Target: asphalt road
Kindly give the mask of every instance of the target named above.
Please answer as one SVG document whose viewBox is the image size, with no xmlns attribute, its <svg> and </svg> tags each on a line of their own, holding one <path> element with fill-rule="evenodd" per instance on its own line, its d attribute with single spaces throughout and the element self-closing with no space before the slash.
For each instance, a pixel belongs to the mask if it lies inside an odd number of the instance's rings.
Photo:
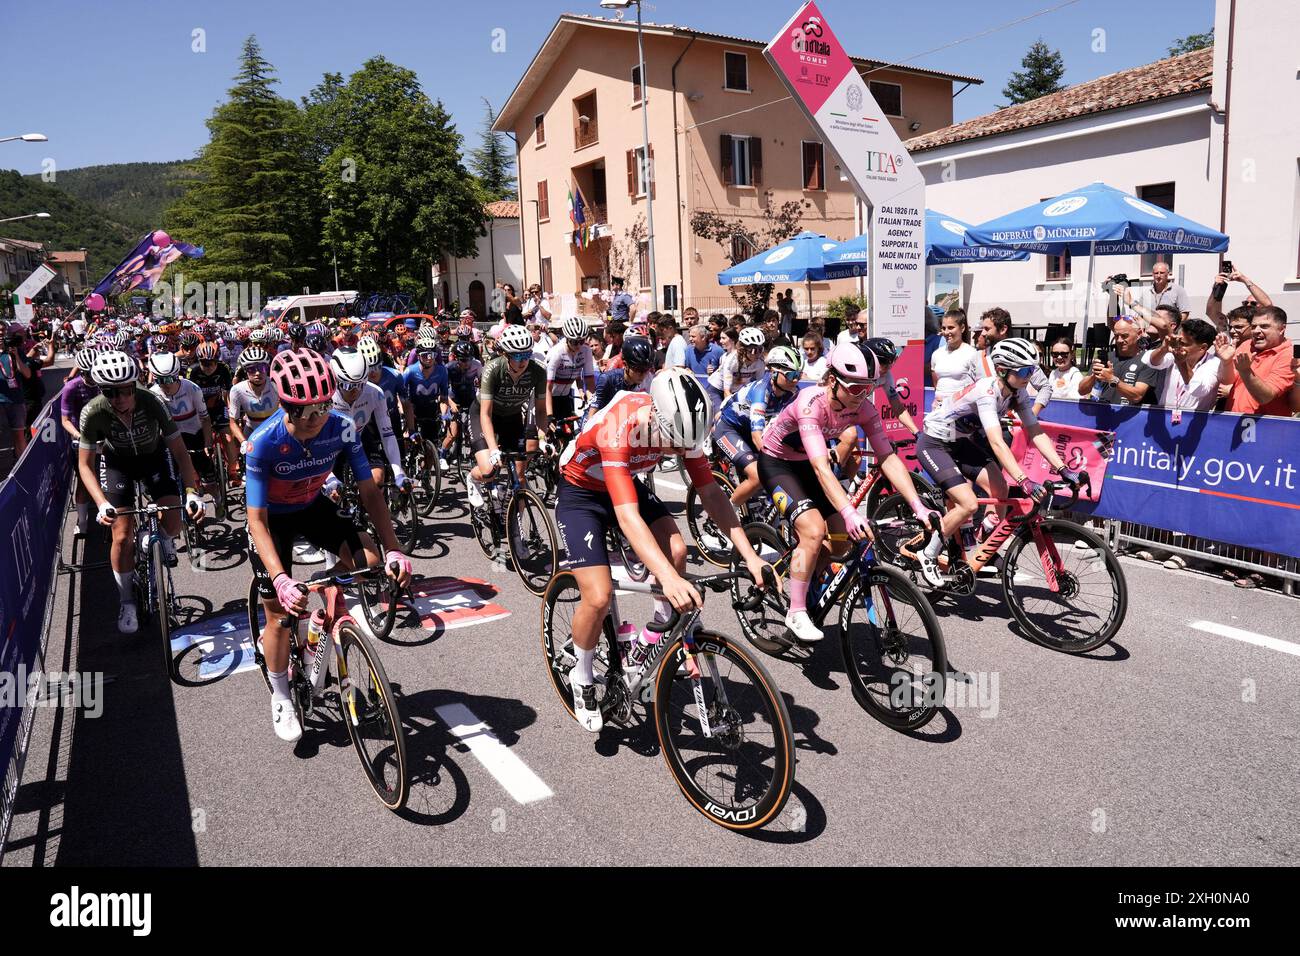
<svg viewBox="0 0 1300 956">
<path fill-rule="evenodd" d="M 786 698 L 798 744 L 796 788 L 782 816 L 764 831 L 743 836 L 712 825 L 683 799 L 660 757 L 652 727 L 589 735 L 568 717 L 551 687 L 539 646 L 539 604 L 509 571 L 488 562 L 472 539 L 457 487 L 429 526 L 415 566 L 430 579 L 443 627 L 404 627 L 379 649 L 399 696 L 415 780 L 407 813 L 385 812 L 367 786 L 342 726 L 312 727 L 296 747 L 274 737 L 264 683 L 251 669 L 198 688 L 167 683 L 156 636 L 117 634 L 115 588 L 104 569 L 60 575 L 48 655 L 49 668 L 103 674 L 102 693 L 91 708 L 39 708 L 5 865 L 436 864 L 948 864 L 1263 865 L 1300 863 L 1300 816 L 1292 785 L 1300 770 L 1300 601 L 1272 592 L 1244 592 L 1212 577 L 1122 559 L 1131 597 L 1127 623 L 1114 643 L 1085 658 L 1054 653 L 1013 634 L 994 578 L 973 597 L 937 604 L 952 660 L 981 682 L 916 735 L 889 731 L 857 706 L 846 683 L 836 641 L 827 639 L 806 662 L 765 659 Z M 241 627 L 250 570 L 241 551 L 229 551 L 203 573 L 180 566 L 175 583 L 202 628 Z M 720 595 L 705 608 L 708 626 L 739 636 L 733 612 Z M 84 557 L 68 523 L 63 533 L 69 562 Z M 105 542 L 97 535 L 84 545 L 86 560 L 102 560 Z M 625 615 L 640 620 L 649 602 L 624 597 Z M 666 500 L 683 497 L 660 482 Z"/>
</svg>

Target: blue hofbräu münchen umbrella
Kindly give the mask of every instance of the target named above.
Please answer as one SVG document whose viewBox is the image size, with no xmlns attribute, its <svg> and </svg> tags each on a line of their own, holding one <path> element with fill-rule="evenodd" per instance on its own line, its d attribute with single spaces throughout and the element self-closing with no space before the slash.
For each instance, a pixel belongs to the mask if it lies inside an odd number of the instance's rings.
<svg viewBox="0 0 1300 956">
<path fill-rule="evenodd" d="M 767 283 L 805 282 L 808 288 L 809 314 L 811 318 L 811 283 L 863 274 L 865 270 L 862 264 L 828 265 L 824 255 L 838 245 L 836 241 L 810 231 L 805 231 L 718 274 L 720 285 L 727 286 Z"/>
<path fill-rule="evenodd" d="M 925 216 L 925 247 L 926 265 L 938 265 L 998 261 L 1021 261 L 1029 259 L 1029 253 L 1020 250 L 1002 247 L 966 245 L 964 236 L 971 225 L 956 218 L 927 208 Z M 862 235 L 839 244 L 827 253 L 827 264 L 868 263 L 868 236 Z"/>
</svg>

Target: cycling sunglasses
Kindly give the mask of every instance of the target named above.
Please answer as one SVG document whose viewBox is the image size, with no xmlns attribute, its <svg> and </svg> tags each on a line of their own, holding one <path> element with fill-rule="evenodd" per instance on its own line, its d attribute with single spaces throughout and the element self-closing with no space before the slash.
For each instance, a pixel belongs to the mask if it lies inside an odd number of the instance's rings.
<svg viewBox="0 0 1300 956">
<path fill-rule="evenodd" d="M 507 353 L 508 357 L 511 362 L 523 362 L 531 360 L 534 354 L 530 351 L 530 352 Z"/>
<path fill-rule="evenodd" d="M 244 367 L 247 375 L 262 374 L 267 374 L 270 365 L 264 364 L 256 364 Z"/>
<path fill-rule="evenodd" d="M 417 350 L 417 358 L 421 361 L 432 361 L 436 360 L 437 356 L 436 350 Z"/>
<path fill-rule="evenodd" d="M 779 366 L 772 366 L 770 371 L 774 374 L 781 375 L 790 378 L 797 377 L 797 373 L 792 369 Z"/>
<path fill-rule="evenodd" d="M 848 394 L 856 396 L 864 394 L 872 390 L 875 386 L 876 382 L 860 382 L 856 383 L 840 380 L 839 384 Z"/>
<path fill-rule="evenodd" d="M 129 386 L 125 387 L 101 387 L 100 393 L 110 400 L 127 397 L 133 395 L 135 391 L 135 386 Z"/>
<path fill-rule="evenodd" d="M 218 360 L 216 359 L 200 359 L 198 363 L 202 366 L 216 365 Z"/>
<path fill-rule="evenodd" d="M 286 415 L 290 418 L 296 420 L 306 417 L 314 417 L 329 414 L 333 407 L 332 401 L 302 405 L 285 405 Z"/>
<path fill-rule="evenodd" d="M 1011 373 L 1016 375 L 1022 378 L 1027 379 L 1031 377 L 1033 373 L 1038 367 L 1034 365 L 1031 365 L 1012 370 Z"/>
<path fill-rule="evenodd" d="M 174 384 L 179 381 L 179 376 L 155 376 L 155 381 L 159 384 L 165 385 L 168 384 Z"/>
</svg>

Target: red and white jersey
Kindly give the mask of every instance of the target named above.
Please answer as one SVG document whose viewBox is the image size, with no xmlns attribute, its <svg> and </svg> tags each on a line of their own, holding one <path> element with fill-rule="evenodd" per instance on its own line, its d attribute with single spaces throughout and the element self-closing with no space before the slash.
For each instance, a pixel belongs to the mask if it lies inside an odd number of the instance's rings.
<svg viewBox="0 0 1300 956">
<path fill-rule="evenodd" d="M 682 452 L 669 448 L 650 447 L 650 427 L 640 422 L 639 410 L 652 404 L 651 395 L 639 392 L 620 392 L 614 400 L 588 419 L 582 431 L 565 452 L 561 460 L 563 478 L 576 486 L 592 491 L 606 491 L 615 505 L 636 503 L 637 498 L 632 475 L 652 470 L 664 456 L 681 453 L 691 482 L 697 487 L 714 482 L 708 460 L 701 450 Z"/>
</svg>

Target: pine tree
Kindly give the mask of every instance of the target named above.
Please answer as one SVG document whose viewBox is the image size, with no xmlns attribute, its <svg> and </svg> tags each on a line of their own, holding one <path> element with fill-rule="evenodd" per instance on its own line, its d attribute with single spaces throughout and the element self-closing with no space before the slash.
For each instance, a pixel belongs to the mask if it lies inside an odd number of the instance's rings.
<svg viewBox="0 0 1300 956">
<path fill-rule="evenodd" d="M 1002 92 L 1010 101 L 1012 105 L 1022 103 L 1064 89 L 1060 81 L 1066 71 L 1059 51 L 1051 51 L 1040 37 L 1030 48 L 1021 62 L 1024 71 L 1014 71 Z"/>
<path fill-rule="evenodd" d="M 303 122 L 296 105 L 274 93 L 274 68 L 263 57 L 255 37 L 251 36 L 244 42 L 239 70 L 226 102 L 217 107 L 207 124 L 211 137 L 190 167 L 185 193 L 163 216 L 169 233 L 205 248 L 205 258 L 183 263 L 186 280 L 258 283 L 262 298 L 295 290 L 307 272 L 296 236 L 305 235 L 310 218 L 301 201 L 307 177 L 302 151 Z"/>
<path fill-rule="evenodd" d="M 501 134 L 492 131 L 496 116 L 490 103 L 485 98 L 486 115 L 484 125 L 480 133 L 482 144 L 471 153 L 470 166 L 480 183 L 486 201 L 517 199 L 517 188 L 513 169 L 514 163 Z"/>
<path fill-rule="evenodd" d="M 1214 32 L 1212 27 L 1207 33 L 1193 33 L 1174 42 L 1168 49 L 1168 56 L 1175 56 L 1214 45 Z"/>
</svg>

